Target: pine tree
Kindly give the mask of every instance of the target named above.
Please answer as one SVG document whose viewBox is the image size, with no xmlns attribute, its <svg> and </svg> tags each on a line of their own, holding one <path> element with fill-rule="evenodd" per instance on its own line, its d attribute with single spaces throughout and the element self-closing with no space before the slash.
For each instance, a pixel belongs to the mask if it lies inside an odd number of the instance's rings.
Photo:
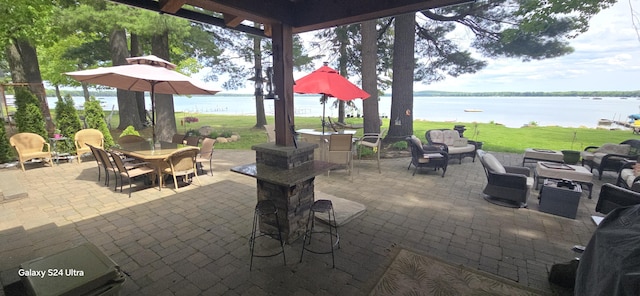
<svg viewBox="0 0 640 296">
<path fill-rule="evenodd" d="M 0 163 L 5 163 L 9 161 L 14 159 L 13 152 L 8 139 L 4 122 L 3 122 L 1 123 L 0 124 Z"/>
<path fill-rule="evenodd" d="M 57 146 L 57 151 L 69 153 L 76 150 L 73 141 L 75 133 L 81 129 L 81 122 L 76 109 L 75 109 L 73 100 L 71 95 L 66 95 L 63 99 L 56 102 L 56 116 L 55 121 L 57 129 L 59 130 L 61 134 L 69 139 L 68 141 L 61 141 Z"/>
<path fill-rule="evenodd" d="M 39 134 L 44 138 L 47 138 L 47 132 L 45 128 L 45 121 L 39 107 L 39 102 L 35 95 L 26 88 L 24 87 L 17 87 L 15 90 L 15 104 L 17 109 L 15 115 L 15 117 L 19 132 L 27 132 Z"/>
<path fill-rule="evenodd" d="M 104 147 L 109 148 L 115 144 L 107 125 L 104 112 L 100 104 L 100 101 L 96 100 L 94 96 L 84 103 L 85 115 L 85 121 L 88 128 L 92 128 L 101 131 L 104 137 Z"/>
</svg>

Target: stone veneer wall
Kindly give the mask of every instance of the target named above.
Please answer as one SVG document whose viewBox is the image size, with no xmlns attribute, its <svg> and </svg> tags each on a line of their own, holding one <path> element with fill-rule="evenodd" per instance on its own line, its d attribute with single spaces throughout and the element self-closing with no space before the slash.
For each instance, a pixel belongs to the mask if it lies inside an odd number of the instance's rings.
<svg viewBox="0 0 640 296">
<path fill-rule="evenodd" d="M 277 207 L 279 220 L 284 242 L 291 243 L 303 235 L 308 218 L 310 208 L 314 201 L 314 178 L 291 186 L 284 186 L 258 180 L 258 200 L 272 200 Z M 275 216 L 271 215 L 261 217 L 260 224 L 260 229 L 265 233 L 277 233 Z M 288 198 L 281 198 L 286 196 Z"/>
</svg>

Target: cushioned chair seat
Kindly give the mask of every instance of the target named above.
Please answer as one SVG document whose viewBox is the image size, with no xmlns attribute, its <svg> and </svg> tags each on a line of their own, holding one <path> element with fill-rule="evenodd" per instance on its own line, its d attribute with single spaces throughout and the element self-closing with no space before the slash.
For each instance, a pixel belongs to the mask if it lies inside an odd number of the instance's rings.
<svg viewBox="0 0 640 296">
<path fill-rule="evenodd" d="M 465 153 L 474 152 L 476 148 L 475 145 L 472 145 L 468 144 L 463 147 L 459 147 L 449 146 L 448 149 L 450 154 L 461 154 Z"/>
<path fill-rule="evenodd" d="M 636 177 L 634 174 L 632 169 L 623 169 L 622 171 L 621 169 L 620 175 L 621 179 L 626 183 L 628 187 L 626 188 L 631 188 L 633 185 Z"/>
</svg>

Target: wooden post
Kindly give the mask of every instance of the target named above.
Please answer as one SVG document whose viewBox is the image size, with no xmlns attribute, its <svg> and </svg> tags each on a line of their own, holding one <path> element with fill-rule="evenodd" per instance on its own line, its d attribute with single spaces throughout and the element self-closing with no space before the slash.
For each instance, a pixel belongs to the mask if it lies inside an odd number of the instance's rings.
<svg viewBox="0 0 640 296">
<path fill-rule="evenodd" d="M 285 146 L 294 146 L 291 128 L 294 124 L 293 79 L 293 38 L 292 27 L 289 25 L 278 23 L 271 24 L 272 30 L 273 62 L 273 78 L 275 87 L 275 91 L 279 99 L 275 101 L 275 119 L 276 145 Z"/>
</svg>

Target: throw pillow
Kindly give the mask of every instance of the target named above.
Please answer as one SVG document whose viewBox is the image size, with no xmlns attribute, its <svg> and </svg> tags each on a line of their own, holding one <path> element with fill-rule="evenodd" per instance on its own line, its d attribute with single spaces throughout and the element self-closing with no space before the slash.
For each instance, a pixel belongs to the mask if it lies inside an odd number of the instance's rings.
<svg viewBox="0 0 640 296">
<path fill-rule="evenodd" d="M 457 138 L 459 139 L 455 139 L 453 145 L 455 147 L 466 147 L 468 143 L 468 139 L 464 138 Z"/>
<path fill-rule="evenodd" d="M 632 166 L 634 175 L 637 177 L 638 176 L 640 176 L 640 163 L 637 163 Z"/>
</svg>

